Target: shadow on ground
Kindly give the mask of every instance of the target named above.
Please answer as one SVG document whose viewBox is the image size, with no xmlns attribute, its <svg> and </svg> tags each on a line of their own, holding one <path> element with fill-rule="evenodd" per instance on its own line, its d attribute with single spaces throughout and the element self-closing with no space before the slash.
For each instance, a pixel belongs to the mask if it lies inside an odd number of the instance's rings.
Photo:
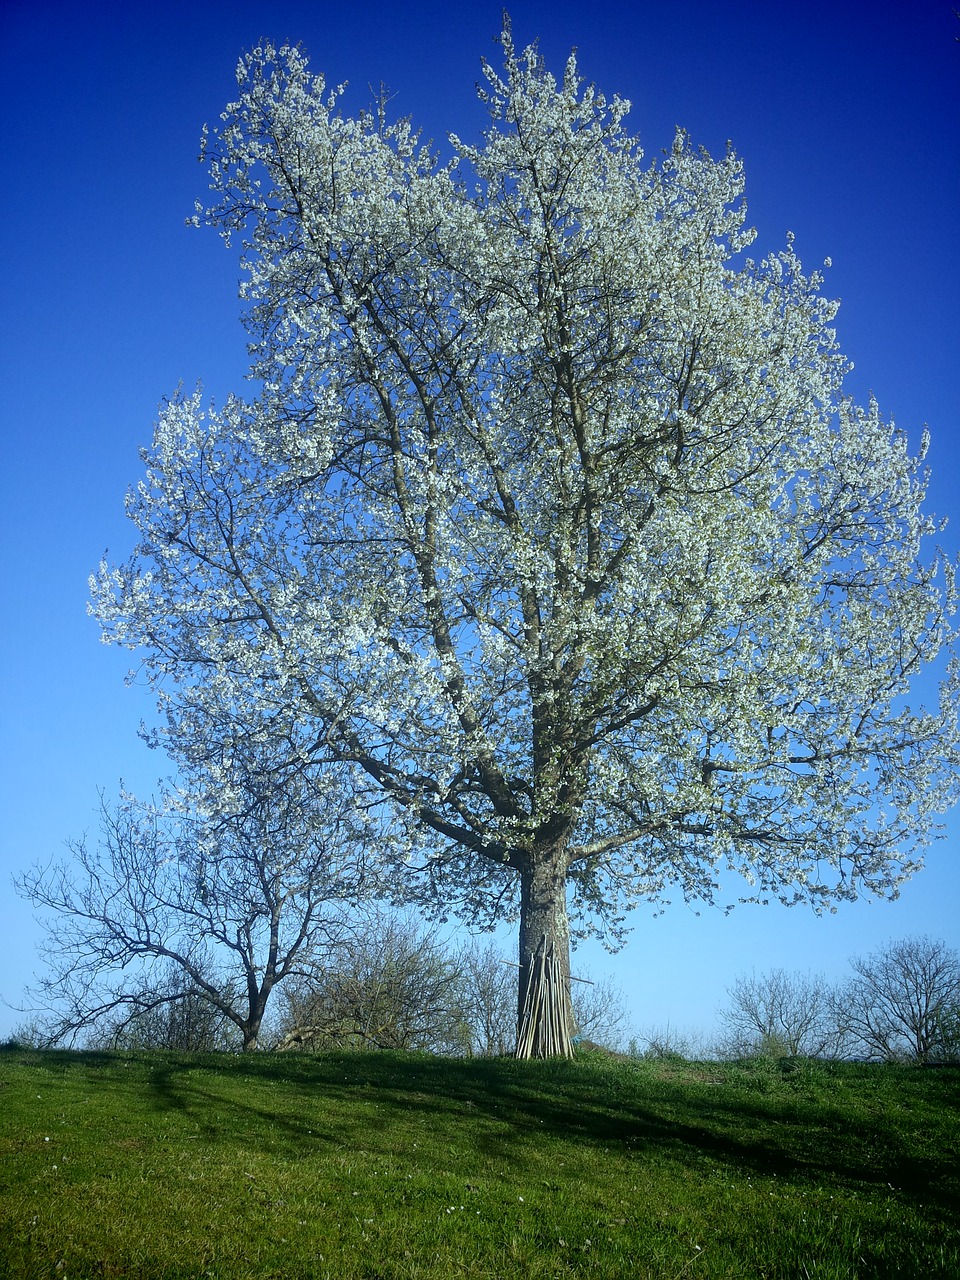
<svg viewBox="0 0 960 1280">
<path fill-rule="evenodd" d="M 49 1052 L 26 1056 L 44 1071 L 127 1072 L 131 1087 L 145 1088 L 156 1106 L 194 1126 L 211 1143 L 247 1142 L 268 1134 L 271 1152 L 300 1159 L 322 1148 L 387 1150 L 400 1133 L 413 1138 L 415 1126 L 466 1118 L 458 1134 L 464 1158 L 472 1154 L 520 1168 L 540 1153 L 546 1136 L 612 1150 L 642 1160 L 669 1161 L 803 1182 L 855 1187 L 892 1185 L 902 1194 L 931 1205 L 953 1206 L 958 1193 L 956 1167 L 948 1151 L 927 1150 L 921 1140 L 924 1114 L 938 1113 L 941 1121 L 960 1105 L 960 1067 L 941 1070 L 849 1064 L 818 1064 L 809 1072 L 789 1061 L 734 1068 L 712 1064 L 640 1064 L 602 1060 L 533 1063 L 502 1059 L 459 1060 L 388 1053 L 209 1055 Z"/>
</svg>

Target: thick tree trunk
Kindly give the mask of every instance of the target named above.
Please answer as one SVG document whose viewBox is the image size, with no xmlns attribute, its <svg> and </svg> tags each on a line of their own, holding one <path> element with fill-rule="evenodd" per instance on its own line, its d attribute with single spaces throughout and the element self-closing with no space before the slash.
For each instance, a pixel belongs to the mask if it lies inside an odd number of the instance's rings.
<svg viewBox="0 0 960 1280">
<path fill-rule="evenodd" d="M 517 1058 L 542 1058 L 573 1055 L 570 994 L 569 929 L 566 905 L 566 858 L 561 855 L 534 855 L 529 866 L 521 872 L 521 909 L 519 943 L 519 980 Z"/>
<path fill-rule="evenodd" d="M 259 1035 L 272 983 L 264 985 L 258 989 L 253 981 L 248 980 L 248 985 L 251 989 L 249 995 L 248 1015 L 242 1026 L 243 1041 L 242 1046 L 242 1052 L 255 1052 L 259 1047 Z"/>
</svg>

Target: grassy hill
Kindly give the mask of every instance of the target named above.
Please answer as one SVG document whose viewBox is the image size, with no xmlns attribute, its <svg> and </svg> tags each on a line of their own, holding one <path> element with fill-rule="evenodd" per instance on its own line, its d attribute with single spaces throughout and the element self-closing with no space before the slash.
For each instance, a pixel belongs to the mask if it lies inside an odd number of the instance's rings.
<svg viewBox="0 0 960 1280">
<path fill-rule="evenodd" d="M 711 1277 L 959 1277 L 960 1264 L 960 1071 L 762 1060 L 746 1064 L 617 1061 L 594 1054 L 572 1062 L 459 1061 L 406 1055 L 207 1055 L 5 1051 L 0 1052 L 0 1277 L 90 1280 L 94 1277 L 377 1280 L 591 1276 L 695 1280 Z"/>
</svg>

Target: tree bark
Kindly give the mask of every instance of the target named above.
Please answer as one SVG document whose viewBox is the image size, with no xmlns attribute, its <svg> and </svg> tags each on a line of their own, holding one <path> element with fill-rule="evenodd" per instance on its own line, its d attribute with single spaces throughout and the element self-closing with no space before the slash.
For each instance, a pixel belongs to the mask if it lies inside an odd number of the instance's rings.
<svg viewBox="0 0 960 1280">
<path fill-rule="evenodd" d="M 265 979 L 263 985 L 258 988 L 252 972 L 248 977 L 249 1006 L 247 1018 L 242 1025 L 242 1052 L 253 1052 L 259 1049 L 259 1035 L 268 999 L 274 983 Z"/>
<path fill-rule="evenodd" d="M 519 939 L 519 972 L 517 1058 L 571 1057 L 573 1053 L 570 990 L 570 941 L 566 902 L 566 881 L 567 861 L 563 853 L 534 853 L 521 873 L 521 909 Z"/>
</svg>

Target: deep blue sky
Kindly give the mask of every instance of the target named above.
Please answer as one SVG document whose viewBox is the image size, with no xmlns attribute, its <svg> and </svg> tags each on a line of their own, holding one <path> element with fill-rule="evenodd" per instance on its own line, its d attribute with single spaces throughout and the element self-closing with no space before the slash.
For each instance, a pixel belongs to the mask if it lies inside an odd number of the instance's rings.
<svg viewBox="0 0 960 1280">
<path fill-rule="evenodd" d="M 86 616 L 87 577 L 106 547 L 119 560 L 132 546 L 122 507 L 162 396 L 201 380 L 216 399 L 241 386 L 247 362 L 236 294 L 238 263 L 213 233 L 183 226 L 207 180 L 196 159 L 200 132 L 234 95 L 236 58 L 262 36 L 300 41 L 330 82 L 350 81 L 347 108 L 358 109 L 383 82 L 429 137 L 476 136 L 485 120 L 474 94 L 481 55 L 496 60 L 501 4 L 363 3 L 58 3 L 48 0 L 3 0 L 0 17 L 4 197 L 0 217 L 3 260 L 0 524 L 2 567 L 0 806 L 0 996 L 14 1006 L 35 967 L 37 927 L 8 882 L 14 870 L 61 854 L 64 839 L 94 828 L 98 787 L 115 793 L 119 780 L 147 795 L 166 769 L 137 739 L 137 726 L 152 710 L 144 690 L 124 687 L 125 656 L 99 645 L 97 625 Z M 843 349 L 856 363 L 848 388 L 860 400 L 872 391 L 915 443 L 925 422 L 933 434 L 931 508 L 953 520 L 942 541 L 955 555 L 960 544 L 960 347 L 958 245 L 960 191 L 960 26 L 949 1 L 772 4 L 765 0 L 733 3 L 524 3 L 511 5 L 515 36 L 522 45 L 537 37 L 549 65 L 558 72 L 574 44 L 586 78 L 633 101 L 631 124 L 651 154 L 669 145 L 676 124 L 715 153 L 730 139 L 745 161 L 749 219 L 759 230 L 759 251 L 780 248 L 789 229 L 808 268 L 832 256 L 826 291 L 844 301 L 836 324 Z M 708 1029 L 736 973 L 775 965 L 842 975 L 847 957 L 909 933 L 928 932 L 960 947 L 960 814 L 896 904 L 856 904 L 820 921 L 805 909 L 742 908 L 728 918 L 675 906 L 657 919 L 640 910 L 628 949 L 613 959 L 590 949 L 574 967 L 610 974 L 625 986 L 634 1025 Z M 21 1019 L 0 1004 L 0 1036 Z"/>
</svg>

